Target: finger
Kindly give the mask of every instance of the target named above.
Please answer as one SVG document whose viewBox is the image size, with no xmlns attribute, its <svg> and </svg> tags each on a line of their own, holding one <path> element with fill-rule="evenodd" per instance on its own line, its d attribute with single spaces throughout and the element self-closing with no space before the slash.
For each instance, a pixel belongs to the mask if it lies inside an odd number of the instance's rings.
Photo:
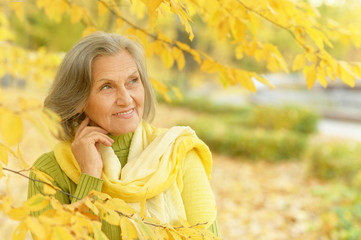
<svg viewBox="0 0 361 240">
<path fill-rule="evenodd" d="M 106 135 L 93 132 L 91 136 L 88 137 L 92 139 L 91 140 L 94 144 L 101 143 L 104 145 L 111 147 L 114 142 L 115 141 Z"/>
<path fill-rule="evenodd" d="M 80 138 L 85 137 L 92 133 L 93 132 L 97 132 L 105 135 L 109 132 L 104 129 L 100 127 L 87 126 L 85 127 L 81 130 L 80 130 L 76 136 L 76 138 Z"/>
<path fill-rule="evenodd" d="M 85 118 L 81 123 L 76 131 L 75 135 L 75 139 L 83 129 L 89 124 L 90 120 L 90 119 L 87 115 Z"/>
</svg>

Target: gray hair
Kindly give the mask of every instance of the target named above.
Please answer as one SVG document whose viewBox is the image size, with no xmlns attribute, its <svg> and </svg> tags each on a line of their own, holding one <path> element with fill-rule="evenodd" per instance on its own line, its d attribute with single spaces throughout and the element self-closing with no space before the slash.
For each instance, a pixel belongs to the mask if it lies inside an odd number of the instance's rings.
<svg viewBox="0 0 361 240">
<path fill-rule="evenodd" d="M 58 70 L 47 97 L 45 98 L 44 106 L 58 114 L 61 118 L 61 122 L 64 132 L 56 137 L 61 140 L 72 140 L 75 134 L 76 128 L 85 117 L 83 110 L 85 109 L 92 85 L 91 70 L 93 60 L 98 56 L 111 55 L 115 55 L 123 50 L 128 51 L 135 61 L 144 87 L 145 98 L 143 119 L 150 121 L 154 118 L 156 101 L 152 87 L 148 77 L 146 66 L 144 50 L 142 46 L 136 41 L 118 34 L 101 32 L 96 32 L 82 39 L 75 45 L 74 45 L 65 56 Z"/>
</svg>

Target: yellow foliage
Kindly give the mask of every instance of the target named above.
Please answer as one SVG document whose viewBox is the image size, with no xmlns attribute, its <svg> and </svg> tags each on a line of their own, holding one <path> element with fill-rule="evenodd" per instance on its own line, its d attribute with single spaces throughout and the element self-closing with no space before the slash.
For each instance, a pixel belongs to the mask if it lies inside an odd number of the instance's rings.
<svg viewBox="0 0 361 240">
<path fill-rule="evenodd" d="M 175 47 L 174 48 L 173 46 L 172 51 L 173 56 L 177 63 L 178 69 L 178 70 L 182 70 L 184 68 L 185 64 L 185 58 L 183 53 L 179 48 Z"/>
<path fill-rule="evenodd" d="M 21 117 L 13 112 L 7 110 L 3 110 L 1 115 L 0 118 L 0 133 L 4 141 L 8 146 L 12 146 L 18 144 L 21 140 L 23 136 L 23 122 Z"/>
<path fill-rule="evenodd" d="M 38 195 L 34 195 L 32 198 L 28 199 L 24 205 L 24 207 L 31 211 L 35 211 L 33 212 L 39 211 L 43 209 L 48 206 L 50 202 L 49 199 L 44 196 L 40 194 L 36 194 Z"/>
<path fill-rule="evenodd" d="M 312 67 L 307 66 L 304 68 L 304 72 L 306 76 L 306 81 L 308 89 L 311 89 L 314 84 L 315 84 L 317 75 L 316 74 L 315 66 L 310 66 Z"/>
<path fill-rule="evenodd" d="M 12 235 L 12 239 L 15 240 L 23 240 L 25 237 L 28 229 L 25 223 L 23 222 L 21 222 L 14 231 Z"/>
<path fill-rule="evenodd" d="M 338 68 L 338 74 L 343 82 L 344 82 L 348 85 L 352 87 L 354 87 L 356 79 L 356 75 L 353 72 L 351 66 L 347 63 L 343 61 L 339 61 Z"/>
<path fill-rule="evenodd" d="M 98 8 L 98 16 L 103 16 L 107 14 L 108 10 L 107 6 L 104 4 L 107 4 L 103 1 L 99 1 L 97 6 Z"/>
<path fill-rule="evenodd" d="M 3 168 L 1 163 L 0 165 L 0 179 L 5 176 L 3 172 Z M 1 209 L 1 204 L 0 206 L 0 211 Z"/>
<path fill-rule="evenodd" d="M 0 144 L 0 161 L 4 163 L 6 166 L 8 163 L 8 151 L 6 147 L 4 145 Z"/>
<path fill-rule="evenodd" d="M 120 226 L 123 231 L 121 233 L 122 239 L 127 240 L 137 239 L 138 237 L 138 232 L 135 226 L 132 221 L 134 221 L 133 220 L 126 217 L 121 217 L 120 222 Z"/>
<path fill-rule="evenodd" d="M 74 239 L 72 235 L 68 229 L 63 227 L 57 226 L 55 227 L 54 227 L 52 232 L 51 239 L 57 240 L 70 239 Z"/>
<path fill-rule="evenodd" d="M 73 24 L 78 22 L 82 19 L 84 15 L 84 11 L 83 8 L 80 7 L 75 4 L 72 4 L 71 7 L 71 23 L 73 23 Z"/>
</svg>

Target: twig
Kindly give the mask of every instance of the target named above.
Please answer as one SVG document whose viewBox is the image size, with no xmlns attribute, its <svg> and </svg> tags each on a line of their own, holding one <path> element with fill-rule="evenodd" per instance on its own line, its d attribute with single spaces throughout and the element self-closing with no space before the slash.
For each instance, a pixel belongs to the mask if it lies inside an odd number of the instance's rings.
<svg viewBox="0 0 361 240">
<path fill-rule="evenodd" d="M 287 27 L 282 25 L 271 19 L 267 17 L 261 13 L 251 8 L 246 5 L 240 0 L 235 0 L 246 9 L 251 12 L 255 13 L 255 14 L 273 24 L 278 27 L 283 29 L 290 33 L 291 35 L 299 45 L 307 51 L 310 49 L 300 41 L 299 41 L 294 33 Z M 219 2 L 221 1 L 219 0 L 218 0 Z"/>
<path fill-rule="evenodd" d="M 23 170 L 17 171 L 7 168 L 4 167 L 3 170 L 5 170 L 21 176 L 26 178 L 34 182 L 36 182 L 40 183 L 45 184 L 50 187 L 57 191 L 58 191 L 64 194 L 72 197 L 78 200 L 82 200 L 81 199 L 69 193 L 57 188 L 50 184 L 46 182 L 36 179 L 29 177 L 21 173 L 23 171 L 29 171 L 27 170 Z M 43 195 L 45 195 L 44 193 Z"/>
</svg>

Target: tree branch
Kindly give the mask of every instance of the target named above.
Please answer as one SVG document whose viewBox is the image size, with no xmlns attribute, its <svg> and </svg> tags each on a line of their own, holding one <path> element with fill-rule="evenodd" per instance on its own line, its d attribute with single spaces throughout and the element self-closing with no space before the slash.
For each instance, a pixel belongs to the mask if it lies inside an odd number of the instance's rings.
<svg viewBox="0 0 361 240">
<path fill-rule="evenodd" d="M 78 200 L 82 200 L 77 197 L 69 193 L 57 188 L 50 184 L 40 180 L 29 177 L 21 173 L 21 172 L 26 171 L 28 171 L 32 169 L 16 171 L 8 168 L 5 168 L 4 166 L 3 170 L 5 170 L 21 176 L 26 178 L 34 182 L 36 182 L 44 184 L 54 189 L 55 190 L 60 192 L 64 194 L 72 197 Z M 41 193 L 44 195 L 47 195 L 45 194 Z"/>
<path fill-rule="evenodd" d="M 285 30 L 291 34 L 291 35 L 299 45 L 307 51 L 310 49 L 307 46 L 297 39 L 296 35 L 289 29 L 289 27 L 284 26 L 271 19 L 267 17 L 261 13 L 251 8 L 246 5 L 240 0 L 236 0 L 239 4 L 243 6 L 246 10 L 254 13 L 260 17 L 271 23 L 276 26 L 280 28 Z M 218 0 L 220 2 L 221 4 L 220 0 Z"/>
</svg>

